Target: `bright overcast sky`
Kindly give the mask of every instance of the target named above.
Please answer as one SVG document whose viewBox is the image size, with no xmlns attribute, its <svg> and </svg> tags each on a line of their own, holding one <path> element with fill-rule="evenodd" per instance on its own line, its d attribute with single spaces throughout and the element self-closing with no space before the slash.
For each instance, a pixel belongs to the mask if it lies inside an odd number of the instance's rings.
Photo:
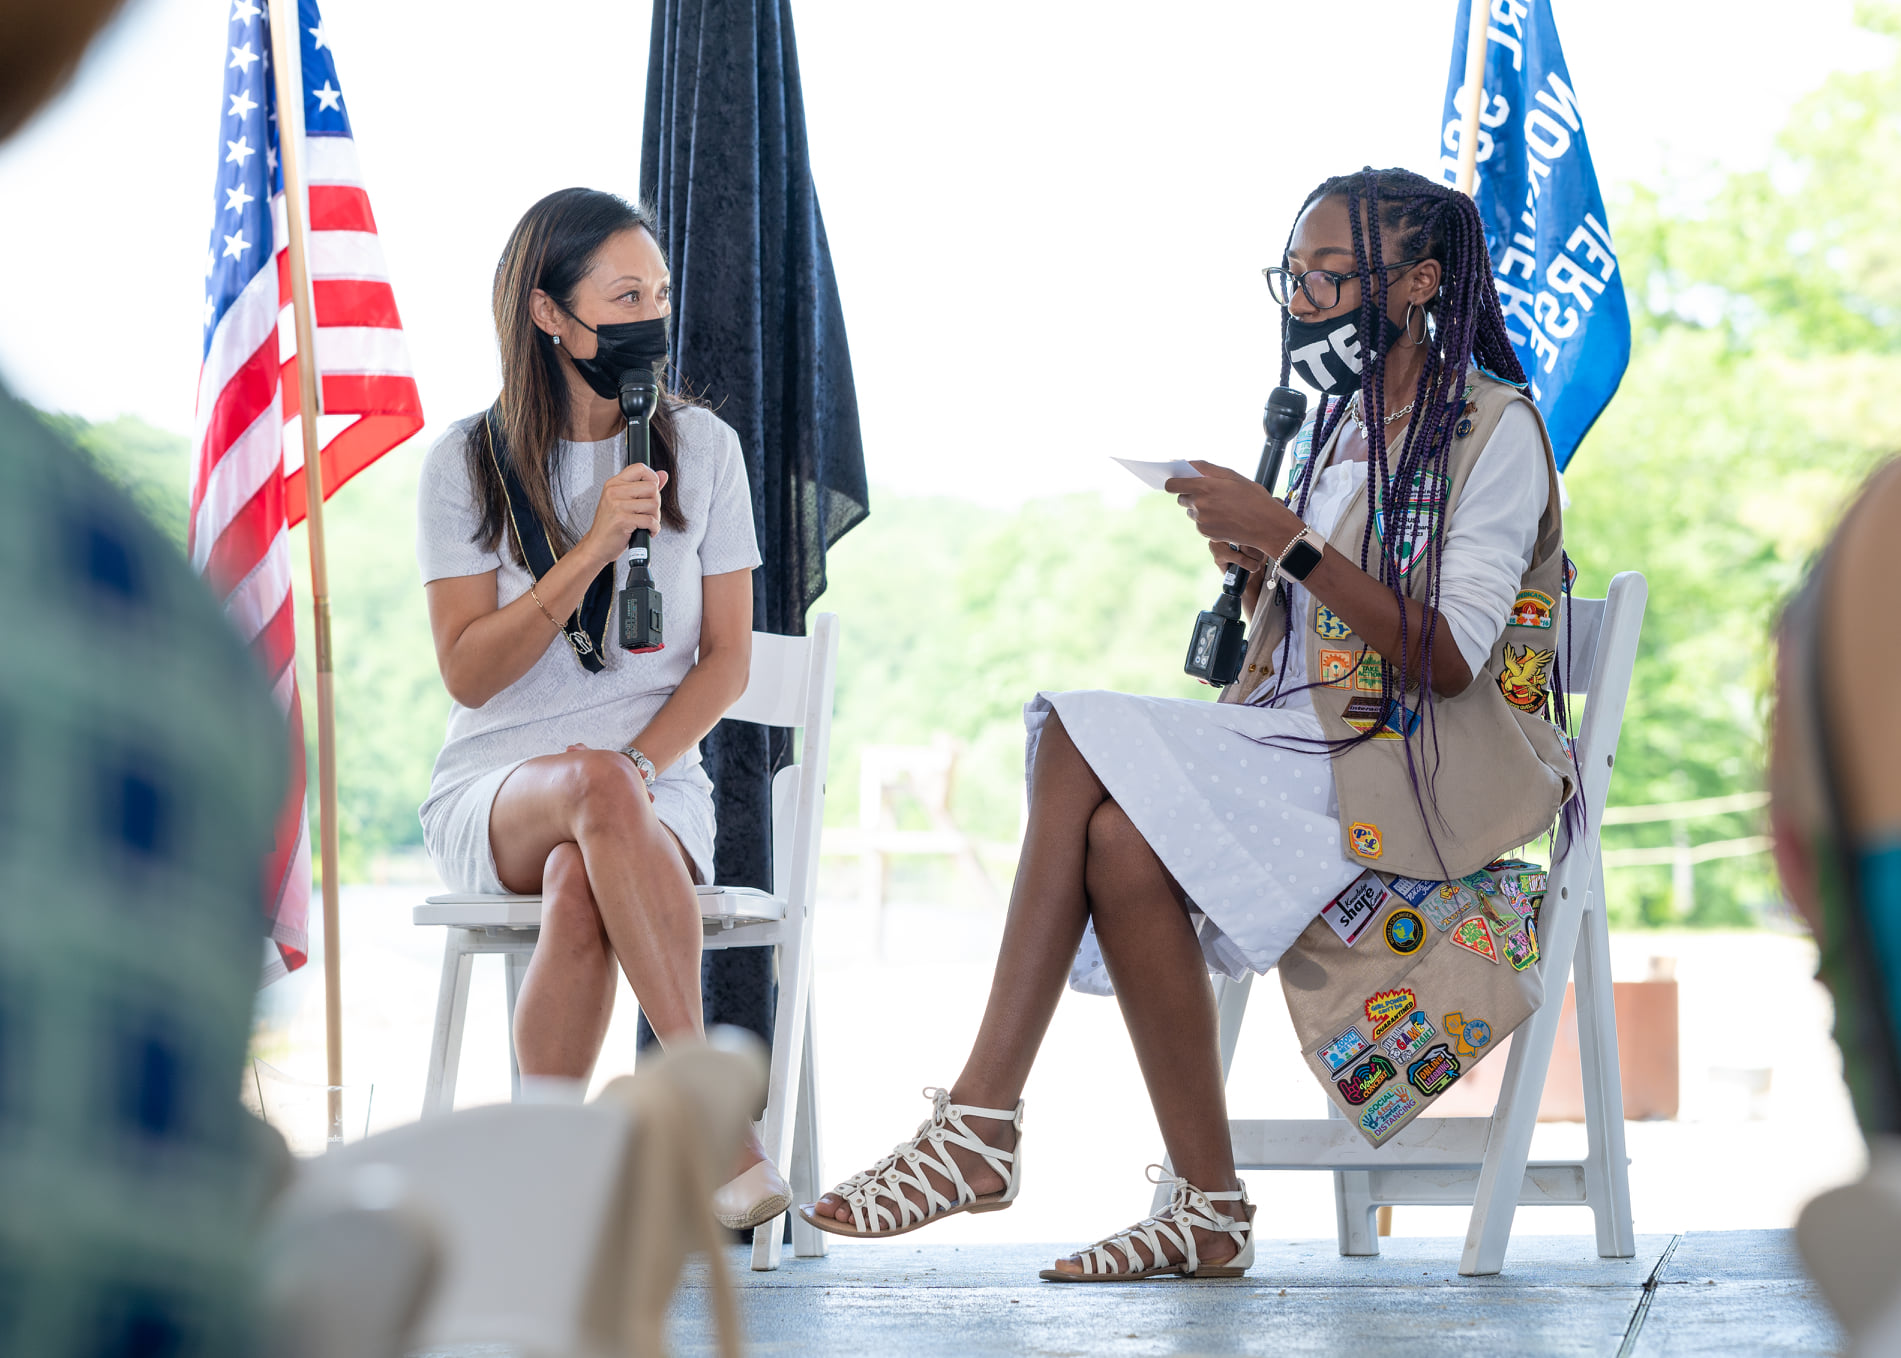
<svg viewBox="0 0 1901 1358">
<path fill-rule="evenodd" d="M 870 0 L 794 0 L 814 172 L 841 284 L 874 486 L 1003 502 L 1073 489 L 1132 490 L 1106 456 L 1204 456 L 1250 469 L 1259 447 L 1259 410 L 1278 373 L 1274 313 L 1257 270 L 1277 257 L 1294 208 L 1319 178 L 1368 163 L 1433 170 L 1455 7 L 1453 0 L 1361 0 L 1331 12 L 1277 0 L 1141 5 L 1100 0 L 972 0 L 953 6 Z M 325 19 L 432 430 L 489 403 L 497 380 L 487 295 L 495 259 L 514 220 L 539 195 L 572 184 L 636 192 L 650 7 L 635 0 L 325 0 Z M 0 154 L 0 371 L 25 399 L 99 419 L 128 412 L 182 433 L 192 427 L 226 17 L 226 0 L 136 0 L 65 97 Z M 1833 69 L 1881 60 L 1885 46 L 1851 28 L 1852 0 L 1808 0 L 1792 27 L 1787 4 L 1755 0 L 1557 0 L 1560 31 L 1606 194 L 1622 181 L 1762 165 L 1793 101 Z"/>
</svg>

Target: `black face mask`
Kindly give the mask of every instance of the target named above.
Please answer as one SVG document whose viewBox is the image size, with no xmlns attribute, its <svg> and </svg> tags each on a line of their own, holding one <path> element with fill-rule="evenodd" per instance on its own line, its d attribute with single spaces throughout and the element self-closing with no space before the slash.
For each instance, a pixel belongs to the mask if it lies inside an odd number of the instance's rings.
<svg viewBox="0 0 1901 1358">
<path fill-rule="evenodd" d="M 569 312 L 576 322 L 597 337 L 597 351 L 595 357 L 584 359 L 569 353 L 569 358 L 592 390 L 604 399 L 618 399 L 621 374 L 639 367 L 659 368 L 669 356 L 668 317 L 591 327 Z"/>
<path fill-rule="evenodd" d="M 1289 315 L 1285 342 L 1293 368 L 1304 381 L 1328 398 L 1348 395 L 1360 387 L 1364 358 L 1359 329 L 1359 310 L 1317 322 Z M 1383 316 L 1382 335 L 1379 352 L 1390 352 L 1404 330 L 1388 316 Z"/>
</svg>

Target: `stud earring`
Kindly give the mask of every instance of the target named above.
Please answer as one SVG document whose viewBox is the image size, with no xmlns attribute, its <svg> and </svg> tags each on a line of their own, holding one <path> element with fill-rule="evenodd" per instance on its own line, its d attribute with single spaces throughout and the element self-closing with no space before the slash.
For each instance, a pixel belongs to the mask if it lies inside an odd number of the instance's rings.
<svg viewBox="0 0 1901 1358">
<path fill-rule="evenodd" d="M 557 346 L 561 344 L 559 334 L 551 335 L 552 343 Z"/>
</svg>

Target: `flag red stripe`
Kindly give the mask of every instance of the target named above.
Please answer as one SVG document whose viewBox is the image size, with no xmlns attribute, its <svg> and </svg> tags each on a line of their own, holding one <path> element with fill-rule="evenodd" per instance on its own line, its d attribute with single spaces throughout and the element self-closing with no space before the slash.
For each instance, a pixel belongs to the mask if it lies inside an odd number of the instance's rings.
<svg viewBox="0 0 1901 1358">
<path fill-rule="evenodd" d="M 234 516 L 212 545 L 203 570 L 218 598 L 223 599 L 261 562 L 285 521 L 280 507 L 274 502 L 282 492 L 279 480 L 274 478 L 265 482 L 253 496 Z"/>
<path fill-rule="evenodd" d="M 325 499 L 329 500 L 339 488 L 391 449 L 401 444 L 422 428 L 423 422 L 419 412 L 415 415 L 368 415 L 354 422 L 325 445 L 323 456 Z M 305 518 L 305 472 L 300 468 L 285 478 L 286 525 L 294 527 Z M 325 378 L 325 391 L 335 378 Z"/>
<path fill-rule="evenodd" d="M 271 386 L 277 377 L 277 336 L 273 331 L 252 355 L 248 357 L 218 394 L 197 452 L 197 466 L 192 482 L 191 514 L 194 521 L 211 474 L 231 446 L 271 404 Z"/>
<path fill-rule="evenodd" d="M 313 184 L 308 187 L 310 231 L 338 230 L 377 233 L 368 194 L 361 188 L 331 184 Z"/>
<path fill-rule="evenodd" d="M 312 281 L 316 326 L 351 326 L 402 329 L 392 288 L 388 283 L 367 280 L 321 279 Z"/>
<path fill-rule="evenodd" d="M 253 641 L 252 648 L 264 673 L 274 679 L 294 660 L 295 646 L 294 591 L 287 591 L 282 605 L 276 614 Z"/>
</svg>

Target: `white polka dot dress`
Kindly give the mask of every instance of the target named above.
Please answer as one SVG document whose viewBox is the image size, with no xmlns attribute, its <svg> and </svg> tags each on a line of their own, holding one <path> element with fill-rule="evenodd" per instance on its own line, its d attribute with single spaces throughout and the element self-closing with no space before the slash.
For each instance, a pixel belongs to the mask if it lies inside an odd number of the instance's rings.
<svg viewBox="0 0 1901 1358">
<path fill-rule="evenodd" d="M 1298 691 L 1306 682 L 1306 652 L 1296 644 L 1285 651 L 1287 665 L 1278 706 L 1230 705 L 1099 691 L 1043 693 L 1025 707 L 1029 767 L 1033 767 L 1037 739 L 1050 711 L 1056 711 L 1079 751 L 1199 911 L 1198 934 L 1211 970 L 1233 977 L 1270 970 L 1318 912 L 1364 869 L 1343 850 L 1330 755 L 1315 743 L 1324 737 L 1307 697 Z M 1317 480 L 1307 521 L 1331 526 L 1366 479 L 1364 462 L 1329 466 Z M 1105 995 L 1113 991 L 1090 924 L 1069 979 L 1076 990 Z M 1289 581 L 1291 616 L 1308 617 L 1307 591 Z M 1258 696 L 1271 702 L 1269 683 Z"/>
<path fill-rule="evenodd" d="M 1026 706 L 1027 759 L 1033 767 L 1038 738 L 1051 710 L 1058 713 L 1073 743 L 1202 915 L 1197 928 L 1210 969 L 1234 977 L 1270 969 L 1319 911 L 1362 870 L 1342 849 L 1332 771 L 1325 750 L 1274 748 L 1257 742 L 1277 737 L 1277 745 L 1320 740 L 1322 729 L 1303 696 L 1284 707 L 1257 707 L 1096 691 L 1042 693 Z M 1113 993 L 1091 924 L 1069 978 L 1074 988 L 1099 995 Z"/>
</svg>

